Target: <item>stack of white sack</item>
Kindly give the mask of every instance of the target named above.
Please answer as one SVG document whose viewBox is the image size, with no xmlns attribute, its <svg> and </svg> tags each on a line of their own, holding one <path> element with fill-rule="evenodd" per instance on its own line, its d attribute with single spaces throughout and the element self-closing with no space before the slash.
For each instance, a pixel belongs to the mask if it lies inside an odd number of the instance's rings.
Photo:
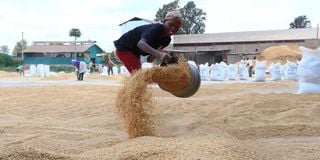
<svg viewBox="0 0 320 160">
<path fill-rule="evenodd" d="M 227 66 L 224 62 L 220 62 L 222 63 L 212 64 L 210 67 L 210 76 L 211 80 L 216 81 L 224 81 L 226 77 L 227 70 Z"/>
<path fill-rule="evenodd" d="M 271 75 L 271 80 L 274 81 L 281 80 L 282 76 L 280 67 L 280 63 L 275 64 L 273 63 L 272 63 L 269 68 L 269 71 Z"/>
<path fill-rule="evenodd" d="M 239 80 L 248 80 L 249 75 L 248 70 L 249 69 L 247 69 L 245 64 L 240 62 L 239 67 Z"/>
<path fill-rule="evenodd" d="M 236 65 L 234 64 L 229 64 L 227 67 L 227 74 L 228 80 L 237 80 L 238 74 L 238 69 Z"/>
<path fill-rule="evenodd" d="M 204 64 L 200 64 L 199 67 L 200 76 L 202 81 L 206 81 L 209 80 L 210 75 L 209 71 L 210 73 L 210 67 L 209 69 L 208 63 Z"/>
<path fill-rule="evenodd" d="M 256 61 L 255 72 L 254 81 L 265 81 L 266 77 L 266 61 L 257 61 L 259 60 Z"/>
<path fill-rule="evenodd" d="M 289 61 L 287 61 L 287 63 L 285 65 L 284 71 L 284 75 L 286 80 L 292 80 L 296 81 L 298 80 L 298 76 L 297 67 L 298 67 L 297 63 Z"/>
<path fill-rule="evenodd" d="M 320 93 L 320 48 L 314 51 L 306 48 L 305 47 L 301 47 L 302 53 L 302 58 L 298 65 L 299 77 L 299 88 L 297 93 L 299 94 L 308 93 Z"/>
</svg>

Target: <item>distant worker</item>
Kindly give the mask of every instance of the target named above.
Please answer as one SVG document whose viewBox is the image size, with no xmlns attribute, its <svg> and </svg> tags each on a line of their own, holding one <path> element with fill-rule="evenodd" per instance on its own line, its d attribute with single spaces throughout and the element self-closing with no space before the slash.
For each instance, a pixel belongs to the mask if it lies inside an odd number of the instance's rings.
<svg viewBox="0 0 320 160">
<path fill-rule="evenodd" d="M 16 69 L 16 72 L 19 73 L 19 74 L 24 76 L 25 74 L 25 67 L 23 65 L 19 65 Z"/>
<path fill-rule="evenodd" d="M 113 61 L 110 59 L 107 61 L 108 75 L 113 75 L 113 66 L 115 65 Z"/>
<path fill-rule="evenodd" d="M 177 10 L 171 11 L 167 13 L 164 19 L 164 23 L 157 23 L 144 25 L 137 27 L 121 36 L 119 39 L 114 42 L 116 49 L 116 53 L 118 57 L 127 69 L 131 74 L 136 70 L 141 69 L 141 65 L 140 56 L 148 56 L 147 59 L 148 62 L 151 62 L 158 58 L 164 62 L 169 62 L 171 59 L 171 55 L 161 50 L 170 44 L 171 38 L 170 38 L 173 34 L 177 33 L 182 24 L 183 21 L 181 13 Z"/>
<path fill-rule="evenodd" d="M 77 80 L 82 81 L 85 73 L 87 71 L 87 67 L 85 62 L 76 60 L 72 60 L 72 63 L 75 68 L 76 76 L 77 76 Z"/>
<path fill-rule="evenodd" d="M 255 55 L 252 61 L 253 67 L 252 74 L 255 74 L 256 61 L 256 57 Z"/>
<path fill-rule="evenodd" d="M 247 59 L 247 63 L 248 69 L 249 77 L 252 77 L 253 65 L 253 61 L 248 58 Z"/>
<path fill-rule="evenodd" d="M 93 73 L 94 67 L 94 65 L 92 61 L 89 62 L 89 67 L 90 73 Z"/>
</svg>

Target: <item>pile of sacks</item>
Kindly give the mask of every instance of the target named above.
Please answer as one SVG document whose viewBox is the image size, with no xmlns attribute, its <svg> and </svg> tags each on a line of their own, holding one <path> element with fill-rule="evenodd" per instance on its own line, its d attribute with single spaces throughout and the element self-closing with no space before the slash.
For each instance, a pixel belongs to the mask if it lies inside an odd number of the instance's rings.
<svg viewBox="0 0 320 160">
<path fill-rule="evenodd" d="M 302 53 L 302 58 L 300 62 L 298 67 L 299 79 L 299 89 L 297 93 L 299 94 L 308 93 L 320 93 L 320 48 L 316 49 L 318 50 L 313 50 L 305 48 L 306 47 L 301 47 Z"/>
<path fill-rule="evenodd" d="M 316 50 L 312 50 L 304 47 L 300 47 L 302 54 L 302 59 L 296 62 L 287 60 L 285 64 L 276 63 L 272 63 L 268 68 L 266 65 L 266 61 L 256 61 L 255 72 L 254 76 L 253 81 L 266 81 L 266 73 L 269 72 L 271 77 L 270 80 L 274 81 L 281 80 L 288 80 L 299 81 L 299 85 L 298 94 L 309 93 L 320 93 L 320 47 Z M 245 64 L 240 62 L 240 65 L 230 64 L 228 65 L 223 62 L 217 64 L 213 64 L 209 66 L 208 63 L 199 65 L 199 70 L 202 81 L 209 81 L 240 80 L 248 80 L 249 77 L 248 70 Z"/>
<path fill-rule="evenodd" d="M 49 76 L 53 74 L 54 73 L 50 72 L 50 67 L 49 65 L 39 64 L 37 65 L 30 65 L 29 69 L 26 73 L 25 76 L 30 76 L 32 77 L 37 76 L 44 77 Z"/>
<path fill-rule="evenodd" d="M 213 64 L 209 66 L 208 63 L 199 65 L 199 70 L 201 78 L 201 80 L 206 81 L 215 81 L 236 80 L 248 80 L 249 78 L 249 74 L 248 69 L 244 63 L 240 61 L 240 65 L 232 64 L 227 65 L 226 63 L 223 62 L 219 63 Z M 266 61 L 258 61 L 257 59 L 256 63 L 254 76 L 253 81 L 265 81 L 266 79 L 266 73 L 269 72 L 271 76 L 271 80 L 275 81 L 278 80 L 293 80 L 297 81 L 299 79 L 298 74 L 297 68 L 298 66 L 298 62 L 293 62 L 289 61 L 288 60 L 286 64 L 282 65 L 279 63 L 275 64 L 271 64 L 269 68 L 266 65 Z"/>
<path fill-rule="evenodd" d="M 214 81 L 235 80 L 248 80 L 249 78 L 249 74 L 248 69 L 244 63 L 240 61 L 240 65 L 232 64 L 227 65 L 226 63 L 223 62 L 219 63 L 213 64 L 209 66 L 208 63 L 199 65 L 199 69 L 201 78 L 201 80 L 206 81 Z M 275 81 L 278 80 L 293 80 L 297 81 L 299 79 L 298 74 L 298 62 L 295 62 L 287 61 L 287 63 L 282 65 L 279 63 L 274 64 L 272 63 L 269 68 L 266 65 L 266 61 L 258 61 L 257 59 L 255 68 L 255 72 L 253 80 L 257 82 L 266 80 L 266 73 L 268 73 L 269 72 L 271 76 L 271 80 Z"/>
</svg>

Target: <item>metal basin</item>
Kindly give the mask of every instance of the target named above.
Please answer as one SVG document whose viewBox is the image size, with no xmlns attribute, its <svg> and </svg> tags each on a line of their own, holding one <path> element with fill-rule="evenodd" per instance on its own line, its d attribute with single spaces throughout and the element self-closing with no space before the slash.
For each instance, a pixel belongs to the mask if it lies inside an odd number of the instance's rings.
<svg viewBox="0 0 320 160">
<path fill-rule="evenodd" d="M 197 68 L 194 66 L 188 63 L 190 72 L 190 79 L 187 85 L 182 89 L 178 91 L 173 92 L 167 91 L 169 92 L 175 96 L 178 97 L 185 98 L 189 97 L 193 95 L 197 92 L 199 88 L 201 83 L 200 74 Z M 161 89 L 165 90 L 166 89 L 159 84 L 158 84 Z"/>
</svg>

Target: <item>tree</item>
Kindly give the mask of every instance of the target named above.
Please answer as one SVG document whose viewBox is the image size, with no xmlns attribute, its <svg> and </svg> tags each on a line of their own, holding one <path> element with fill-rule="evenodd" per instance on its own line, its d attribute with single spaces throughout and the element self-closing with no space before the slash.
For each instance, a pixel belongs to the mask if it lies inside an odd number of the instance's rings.
<svg viewBox="0 0 320 160">
<path fill-rule="evenodd" d="M 10 56 L 6 54 L 0 53 L 0 66 L 3 67 L 13 66 L 14 64 L 14 63 L 11 56 Z"/>
<path fill-rule="evenodd" d="M 184 22 L 180 30 L 182 34 L 195 34 L 204 33 L 205 31 L 205 25 L 204 21 L 206 20 L 206 11 L 205 13 L 202 9 L 198 9 L 193 1 L 189 1 L 181 10 L 182 16 L 183 14 Z"/>
<path fill-rule="evenodd" d="M 163 7 L 158 10 L 156 14 L 156 18 L 155 21 L 163 21 L 167 12 L 173 10 L 179 9 L 183 17 L 184 21 L 180 29 L 177 34 L 195 34 L 204 33 L 205 31 L 205 25 L 204 21 L 206 20 L 206 11 L 205 13 L 202 9 L 196 8 L 195 2 L 191 1 L 190 1 L 182 8 L 179 7 L 179 0 L 176 0 L 168 4 L 163 5 Z"/>
<path fill-rule="evenodd" d="M 22 49 L 23 50 L 27 48 L 27 41 L 26 40 L 22 40 L 18 42 L 17 42 L 15 47 L 14 48 L 12 52 L 12 56 L 18 56 L 19 53 L 22 53 Z"/>
<path fill-rule="evenodd" d="M 299 28 L 311 28 L 311 24 L 310 20 L 308 20 L 307 16 L 303 15 L 296 17 L 293 22 L 290 23 L 290 29 Z"/>
<path fill-rule="evenodd" d="M 161 8 L 157 11 L 155 21 L 163 21 L 168 11 L 176 10 L 176 9 L 180 8 L 179 5 L 179 0 L 174 0 L 173 2 L 166 4 L 164 4 L 162 8 Z"/>
<path fill-rule="evenodd" d="M 76 28 L 72 28 L 69 32 L 69 36 L 72 37 L 76 38 L 74 40 L 75 55 L 77 58 L 76 47 L 76 39 L 81 36 L 81 34 L 80 30 Z"/>
<path fill-rule="evenodd" d="M 2 45 L 0 48 L 0 53 L 10 54 L 9 53 L 9 47 L 6 45 Z"/>
</svg>

